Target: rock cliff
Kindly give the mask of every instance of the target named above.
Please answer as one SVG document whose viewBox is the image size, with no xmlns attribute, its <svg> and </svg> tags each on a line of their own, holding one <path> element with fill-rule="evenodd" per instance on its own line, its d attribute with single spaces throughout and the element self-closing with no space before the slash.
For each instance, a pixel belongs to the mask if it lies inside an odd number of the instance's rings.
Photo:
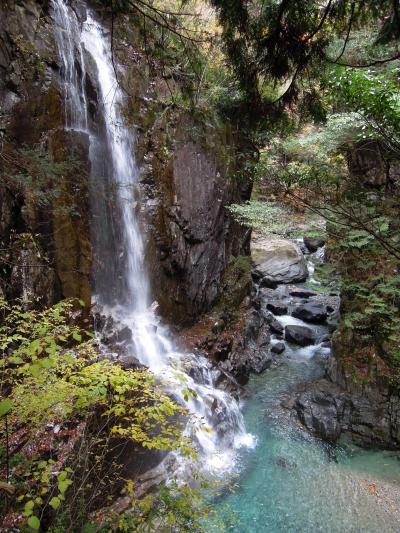
<svg viewBox="0 0 400 533">
<path fill-rule="evenodd" d="M 3 247 L 1 288 L 8 298 L 24 297 L 28 305 L 46 305 L 65 297 L 77 297 L 89 304 L 92 290 L 91 277 L 92 264 L 99 264 L 105 257 L 93 257 L 90 234 L 88 179 L 90 171 L 86 134 L 66 130 L 61 79 L 62 73 L 54 36 L 51 2 L 44 0 L 6 0 L 0 25 L 0 96 L 1 170 L 0 237 Z M 125 114 L 136 133 L 136 154 L 141 173 L 141 210 L 154 297 L 159 302 L 162 314 L 175 322 L 189 322 L 213 303 L 219 294 L 222 277 L 231 257 L 249 254 L 249 233 L 234 222 L 224 205 L 249 198 L 250 185 L 237 178 L 237 150 L 246 151 L 244 140 L 220 119 L 213 121 L 176 103 L 184 89 L 181 80 L 169 73 L 147 54 L 142 36 L 135 26 L 135 21 L 124 15 L 114 21 L 114 51 L 120 82 L 126 93 Z M 96 121 L 96 108 L 101 104 L 90 59 L 85 57 L 84 82 L 91 120 Z M 85 16 L 85 1 L 71 0 L 71 4 L 82 21 Z M 109 21 L 97 2 L 88 2 L 107 26 Z"/>
</svg>

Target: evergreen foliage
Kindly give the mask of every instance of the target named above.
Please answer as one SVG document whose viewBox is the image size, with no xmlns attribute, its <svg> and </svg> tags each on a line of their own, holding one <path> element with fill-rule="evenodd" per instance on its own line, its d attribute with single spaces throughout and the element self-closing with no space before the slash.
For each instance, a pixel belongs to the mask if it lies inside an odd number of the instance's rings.
<svg viewBox="0 0 400 533">
<path fill-rule="evenodd" d="M 223 38 L 227 54 L 243 89 L 250 99 L 253 111 L 258 113 L 260 109 L 280 111 L 287 105 L 292 103 L 301 96 L 305 108 L 315 117 L 323 117 L 318 90 L 313 83 L 307 82 L 311 78 L 315 79 L 323 66 L 334 63 L 339 63 L 345 53 L 351 31 L 379 17 L 385 21 L 379 32 L 379 42 L 386 42 L 398 37 L 400 29 L 398 7 L 397 2 L 386 0 L 358 2 L 351 0 L 328 1 L 323 5 L 315 0 L 300 1 L 276 0 L 244 2 L 246 1 L 212 0 L 212 4 L 216 7 L 223 30 Z M 336 57 L 329 57 L 328 53 L 332 40 L 336 36 L 343 39 L 342 52 Z M 391 60 L 392 55 L 378 61 L 384 63 Z M 394 57 L 398 58 L 397 52 Z"/>
<path fill-rule="evenodd" d="M 356 2 L 344 0 L 321 3 L 311 0 L 303 2 L 294 1 L 232 2 L 213 0 L 219 14 L 227 55 L 243 88 L 253 104 L 249 109 L 260 115 L 268 113 L 275 117 L 288 108 L 293 128 L 267 129 L 254 174 L 268 200 L 268 194 L 283 205 L 305 210 L 326 220 L 330 261 L 329 276 L 339 274 L 342 296 L 342 321 L 339 329 L 343 339 L 349 339 L 346 358 L 348 372 L 372 379 L 385 377 L 396 388 L 400 384 L 399 279 L 400 252 L 398 210 L 400 198 L 399 167 L 400 102 L 399 95 L 399 2 L 377 1 Z M 269 232 L 271 203 L 265 202 L 265 208 L 255 202 L 246 206 L 232 206 L 231 210 L 239 220 L 244 220 L 258 230 L 264 226 Z M 272 227 L 288 235 L 283 211 L 279 223 Z"/>
</svg>

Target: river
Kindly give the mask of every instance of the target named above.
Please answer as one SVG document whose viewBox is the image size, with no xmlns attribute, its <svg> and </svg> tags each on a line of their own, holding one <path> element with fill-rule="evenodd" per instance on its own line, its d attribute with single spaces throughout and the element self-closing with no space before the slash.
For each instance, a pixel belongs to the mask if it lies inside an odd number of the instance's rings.
<svg viewBox="0 0 400 533">
<path fill-rule="evenodd" d="M 292 346 L 287 346 L 279 366 L 266 370 L 263 374 L 252 377 L 248 386 L 250 397 L 244 408 L 245 428 L 257 438 L 257 446 L 252 450 L 240 450 L 230 485 L 225 485 L 212 496 L 214 515 L 207 527 L 207 531 L 218 531 L 222 528 L 237 533 L 326 532 L 333 533 L 356 532 L 371 533 L 400 531 L 400 459 L 398 453 L 381 451 L 363 450 L 350 443 L 342 442 L 333 447 L 307 434 L 281 405 L 287 396 L 287 392 L 297 384 L 314 380 L 324 375 L 324 368 L 331 351 L 319 345 L 302 348 Z M 287 316 L 275 317 L 284 324 L 301 322 Z M 320 335 L 324 334 L 324 326 L 315 326 Z"/>
</svg>

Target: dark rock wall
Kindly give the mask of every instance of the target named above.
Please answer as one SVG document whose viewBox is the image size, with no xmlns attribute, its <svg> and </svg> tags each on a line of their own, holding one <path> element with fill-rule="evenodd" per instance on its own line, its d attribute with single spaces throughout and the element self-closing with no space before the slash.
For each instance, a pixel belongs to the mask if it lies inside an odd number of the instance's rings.
<svg viewBox="0 0 400 533">
<path fill-rule="evenodd" d="M 59 68 L 54 39 L 52 23 L 48 16 L 48 2 L 21 1 L 9 0 L 2 4 L 0 23 L 0 132 L 2 140 L 0 156 L 1 196 L 2 290 L 9 299 L 22 297 L 26 305 L 37 306 L 49 305 L 64 297 L 77 297 L 89 304 L 91 293 L 89 283 L 91 264 L 90 243 L 88 237 L 88 208 L 86 186 L 89 167 L 87 156 L 87 139 L 77 138 L 64 131 L 63 103 L 57 79 Z M 79 174 L 67 164 L 73 156 L 80 161 Z"/>
<path fill-rule="evenodd" d="M 7 0 L 1 7 L 0 32 L 0 108 L 1 160 L 0 237 L 7 252 L 1 258 L 3 266 L 2 289 L 10 299 L 30 293 L 39 305 L 49 304 L 63 297 L 77 296 L 89 304 L 91 294 L 90 279 L 92 260 L 87 180 L 90 169 L 88 161 L 88 140 L 84 135 L 65 131 L 59 60 L 57 56 L 52 21 L 49 15 L 49 2 L 44 0 Z M 189 322 L 213 303 L 219 294 L 221 278 L 232 256 L 249 253 L 249 234 L 234 222 L 224 206 L 249 197 L 251 189 L 248 184 L 236 180 L 236 150 L 244 151 L 243 140 L 225 124 L 215 121 L 214 125 L 175 103 L 171 95 L 180 95 L 180 81 L 167 76 L 155 61 L 148 61 L 139 33 L 129 19 L 120 16 L 115 25 L 115 58 L 124 68 L 118 73 L 126 94 L 126 116 L 136 130 L 137 159 L 141 170 L 142 214 L 154 297 L 160 304 L 162 314 L 175 322 Z M 47 174 L 38 168 L 31 177 L 34 154 L 46 156 L 54 163 L 68 162 L 73 158 L 79 162 L 79 171 L 74 165 L 57 174 L 58 184 L 51 171 Z M 91 118 L 95 119 L 98 102 L 95 77 L 88 63 L 86 84 Z M 75 11 L 82 14 L 83 1 L 73 0 Z M 56 192 L 38 203 L 38 197 L 50 192 Z M 21 149 L 29 151 L 25 161 L 21 155 Z"/>
<path fill-rule="evenodd" d="M 292 400 L 294 408 L 301 422 L 306 428 L 317 436 L 330 442 L 336 442 L 340 437 L 345 436 L 357 444 L 364 447 L 376 447 L 386 449 L 398 449 L 400 445 L 400 399 L 397 393 L 384 386 L 357 383 L 352 379 L 347 379 L 342 368 L 337 368 L 337 361 L 333 360 L 334 371 L 328 374 L 328 378 L 317 381 L 308 386 L 302 391 L 297 392 Z"/>
<path fill-rule="evenodd" d="M 175 320 L 188 322 L 211 305 L 219 295 L 222 276 L 231 258 L 249 253 L 249 234 L 234 222 L 224 206 L 234 200 L 239 202 L 243 196 L 229 176 L 230 167 L 222 157 L 230 150 L 229 141 L 217 135 L 221 132 L 210 131 L 204 133 L 220 153 L 190 139 L 190 128 L 193 124 L 187 116 L 178 116 L 174 125 L 175 142 L 165 169 L 160 172 L 153 172 L 155 197 L 150 193 L 147 198 L 147 214 L 153 212 L 153 217 L 146 217 L 149 222 L 148 235 L 150 243 L 148 263 L 151 267 L 152 284 L 155 298 L 160 302 L 162 313 Z M 157 157 L 153 151 L 146 156 Z"/>
</svg>

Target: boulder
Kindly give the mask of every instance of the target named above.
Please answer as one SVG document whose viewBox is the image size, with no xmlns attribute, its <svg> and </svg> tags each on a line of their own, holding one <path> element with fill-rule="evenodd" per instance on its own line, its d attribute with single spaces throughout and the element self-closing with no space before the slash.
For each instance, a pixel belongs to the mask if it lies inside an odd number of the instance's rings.
<svg viewBox="0 0 400 533">
<path fill-rule="evenodd" d="M 295 308 L 292 313 L 292 316 L 307 322 L 316 323 L 323 323 L 327 318 L 327 311 L 326 306 L 321 303 L 305 303 L 307 304 L 300 305 Z"/>
<path fill-rule="evenodd" d="M 284 329 L 283 325 L 277 320 L 275 319 L 271 321 L 270 325 L 270 329 L 272 333 L 273 333 L 278 337 L 283 337 L 284 333 Z"/>
<path fill-rule="evenodd" d="M 300 421 L 311 433 L 329 442 L 336 442 L 341 435 L 345 435 L 358 445 L 365 447 L 375 447 L 387 449 L 398 449 L 400 444 L 400 434 L 398 430 L 400 417 L 398 394 L 392 393 L 388 390 L 369 387 L 351 391 L 351 392 L 326 379 L 320 379 L 307 385 L 282 403 L 283 407 L 295 410 Z"/>
<path fill-rule="evenodd" d="M 283 325 L 270 313 L 269 313 L 265 316 L 265 320 L 269 327 L 270 331 L 276 335 L 276 336 L 283 337 L 284 329 Z"/>
<path fill-rule="evenodd" d="M 270 350 L 270 331 L 268 323 L 263 314 L 253 309 L 248 312 L 244 317 L 244 321 L 245 325 L 243 334 L 238 336 L 233 343 L 232 350 L 229 355 L 230 368 L 225 367 L 228 371 L 232 373 L 239 383 L 243 385 L 247 382 L 251 372 L 256 373 L 261 373 L 271 365 L 272 361 L 272 356 Z"/>
<path fill-rule="evenodd" d="M 285 350 L 285 343 L 283 342 L 277 342 L 271 346 L 271 352 L 275 353 L 276 354 L 280 354 L 284 352 Z"/>
<path fill-rule="evenodd" d="M 254 274 L 260 281 L 260 285 L 274 287 L 281 283 L 301 282 L 307 278 L 308 274 L 306 263 L 303 254 L 296 244 L 288 240 L 279 239 L 271 241 L 262 241 L 262 249 L 253 250 Z"/>
<path fill-rule="evenodd" d="M 320 248 L 324 246 L 326 242 L 324 239 L 318 238 L 314 238 L 304 237 L 303 240 L 306 247 L 311 253 L 315 252 Z"/>
<path fill-rule="evenodd" d="M 285 327 L 285 339 L 289 342 L 302 346 L 306 346 L 315 344 L 316 340 L 314 333 L 311 329 L 305 326 L 293 325 L 289 325 Z"/>
<path fill-rule="evenodd" d="M 283 315 L 287 314 L 288 309 L 286 305 L 281 302 L 274 301 L 272 302 L 268 302 L 266 306 L 266 308 L 270 311 L 275 315 Z"/>
<path fill-rule="evenodd" d="M 321 381 L 311 386 L 310 389 L 299 395 L 295 404 L 295 409 L 300 421 L 308 430 L 317 436 L 329 442 L 336 442 L 340 436 L 341 432 L 341 426 L 339 420 L 341 412 L 343 412 L 345 400 L 344 396 L 340 389 L 333 384 L 326 381 Z"/>
<path fill-rule="evenodd" d="M 297 288 L 297 287 L 290 290 L 289 293 L 292 296 L 300 298 L 308 298 L 313 297 L 318 295 L 318 293 L 314 291 L 300 288 Z"/>
</svg>

